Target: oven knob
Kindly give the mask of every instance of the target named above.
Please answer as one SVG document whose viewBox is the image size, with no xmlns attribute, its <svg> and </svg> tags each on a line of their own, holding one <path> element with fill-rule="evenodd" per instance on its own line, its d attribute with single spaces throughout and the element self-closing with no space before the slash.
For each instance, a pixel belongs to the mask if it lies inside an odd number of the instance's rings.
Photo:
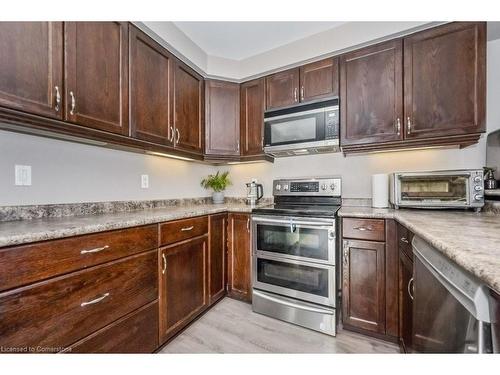
<svg viewBox="0 0 500 375">
<path fill-rule="evenodd" d="M 482 182 L 482 178 L 479 176 L 475 176 L 474 178 L 474 182 L 478 183 L 481 182 Z"/>
<path fill-rule="evenodd" d="M 336 188 L 336 184 L 334 183 L 333 182 L 330 186 L 330 187 L 332 191 L 335 191 Z"/>
<path fill-rule="evenodd" d="M 326 190 L 327 189 L 327 185 L 326 184 L 322 184 L 321 188 L 322 190 Z"/>
<path fill-rule="evenodd" d="M 288 185 L 284 185 L 283 188 L 285 191 L 288 191 L 289 186 Z"/>
<path fill-rule="evenodd" d="M 478 185 L 474 187 L 474 190 L 477 191 L 481 191 L 482 190 L 482 186 Z"/>
<path fill-rule="evenodd" d="M 476 194 L 475 196 L 474 194 L 474 199 L 477 201 L 479 201 L 483 199 L 483 195 L 481 194 Z"/>
<path fill-rule="evenodd" d="M 281 190 L 281 185 L 279 184 L 278 183 L 275 187 L 276 190 L 279 191 Z"/>
</svg>

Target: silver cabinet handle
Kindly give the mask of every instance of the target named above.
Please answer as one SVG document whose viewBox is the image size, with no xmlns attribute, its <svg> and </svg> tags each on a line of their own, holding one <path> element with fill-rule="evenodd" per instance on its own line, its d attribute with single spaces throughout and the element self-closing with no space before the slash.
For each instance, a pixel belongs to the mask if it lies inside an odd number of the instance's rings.
<svg viewBox="0 0 500 375">
<path fill-rule="evenodd" d="M 407 286 L 407 290 L 409 295 L 412 301 L 413 299 L 414 301 L 414 297 L 411 291 L 412 291 L 413 276 L 409 281 Z"/>
<path fill-rule="evenodd" d="M 250 218 L 248 218 L 247 221 L 247 232 L 250 232 Z"/>
<path fill-rule="evenodd" d="M 178 144 L 180 139 L 180 132 L 177 127 L 175 130 L 177 137 L 175 143 Z"/>
<path fill-rule="evenodd" d="M 59 112 L 60 109 L 61 97 L 60 93 L 59 88 L 58 86 L 55 86 L 55 93 L 56 91 L 55 100 L 55 106 L 54 108 L 56 112 Z"/>
<path fill-rule="evenodd" d="M 373 231 L 373 227 L 369 226 L 367 227 L 361 226 L 360 227 L 356 227 L 352 228 L 355 230 L 364 231 Z"/>
<path fill-rule="evenodd" d="M 81 303 L 81 307 L 83 307 L 89 305 L 95 304 L 100 302 L 106 298 L 110 295 L 110 293 L 106 293 L 102 295 L 102 296 L 90 301 Z"/>
<path fill-rule="evenodd" d="M 181 231 L 191 231 L 194 227 L 195 226 L 191 226 L 189 227 L 185 227 L 181 228 Z"/>
<path fill-rule="evenodd" d="M 297 102 L 298 102 L 298 98 L 297 94 L 298 90 L 296 86 L 294 89 L 294 101 Z"/>
<path fill-rule="evenodd" d="M 407 238 L 405 237 L 401 237 L 401 241 L 407 244 L 409 244 L 409 242 Z"/>
<path fill-rule="evenodd" d="M 76 104 L 76 99 L 74 93 L 71 91 L 70 90 L 71 104 L 70 114 L 73 115 L 75 114 Z"/>
<path fill-rule="evenodd" d="M 83 254 L 93 253 L 97 253 L 109 248 L 109 245 L 105 245 L 105 246 L 92 249 L 88 250 L 81 250 L 80 253 Z"/>
<path fill-rule="evenodd" d="M 237 152 L 241 151 L 240 150 L 240 143 L 238 140 L 237 145 Z"/>
<path fill-rule="evenodd" d="M 401 122 L 399 116 L 396 121 L 396 131 L 398 136 L 402 135 L 401 134 Z"/>
<path fill-rule="evenodd" d="M 304 91 L 305 93 L 304 86 L 301 86 L 301 100 L 303 101 L 305 96 Z"/>
<path fill-rule="evenodd" d="M 410 134 L 411 134 L 411 128 L 412 126 L 411 119 L 408 115 L 407 120 L 407 133 Z"/>
<path fill-rule="evenodd" d="M 165 254 L 163 252 L 162 256 L 163 264 L 162 270 L 162 274 L 165 274 L 167 266 L 167 262 Z"/>
<path fill-rule="evenodd" d="M 343 262 L 344 266 L 347 266 L 348 262 L 349 250 L 349 243 L 350 242 L 344 241 L 343 246 Z"/>
<path fill-rule="evenodd" d="M 171 126 L 169 126 L 171 134 L 171 137 L 169 138 L 169 142 L 173 143 L 174 141 L 175 134 L 174 132 L 174 128 Z"/>
</svg>

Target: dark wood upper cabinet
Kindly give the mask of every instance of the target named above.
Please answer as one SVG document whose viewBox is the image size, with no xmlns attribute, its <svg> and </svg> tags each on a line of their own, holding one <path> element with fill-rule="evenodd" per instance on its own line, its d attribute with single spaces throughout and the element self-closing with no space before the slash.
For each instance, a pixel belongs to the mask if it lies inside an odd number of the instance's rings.
<svg viewBox="0 0 500 375">
<path fill-rule="evenodd" d="M 172 72 L 173 57 L 161 46 L 137 28 L 131 26 L 129 32 L 130 57 L 129 61 L 130 95 L 130 122 L 132 136 L 141 139 L 161 144 L 172 144 L 174 130 L 171 100 Z"/>
<path fill-rule="evenodd" d="M 261 78 L 241 84 L 240 105 L 240 133 L 241 155 L 247 156 L 263 154 L 264 121 L 265 101 L 265 79 Z"/>
<path fill-rule="evenodd" d="M 160 282 L 160 315 L 160 345 L 186 325 L 207 306 L 207 236 L 205 235 L 160 250 L 159 268 Z"/>
<path fill-rule="evenodd" d="M 88 127 L 120 134 L 127 135 L 129 131 L 128 116 L 128 24 L 124 22 L 67 22 L 65 26 L 65 96 L 66 120 Z"/>
<path fill-rule="evenodd" d="M 228 292 L 229 296 L 249 302 L 252 296 L 251 285 L 251 263 L 250 232 L 250 215 L 246 214 L 229 213 L 228 218 Z"/>
<path fill-rule="evenodd" d="M 299 103 L 299 84 L 300 68 L 294 68 L 288 70 L 276 73 L 266 77 L 266 109 L 273 109 L 293 105 Z"/>
<path fill-rule="evenodd" d="M 175 146 L 188 151 L 196 152 L 201 154 L 203 150 L 203 143 L 202 139 L 204 130 L 204 118 L 203 114 L 204 110 L 203 103 L 204 94 L 203 87 L 204 83 L 202 77 L 182 62 L 177 61 L 174 65 L 174 109 L 173 109 L 175 133 L 174 137 L 175 141 Z"/>
<path fill-rule="evenodd" d="M 63 119 L 63 105 L 62 100 L 63 94 L 63 22 L 0 22 L 0 106 L 8 107 L 26 112 L 58 119 Z"/>
<path fill-rule="evenodd" d="M 486 22 L 456 22 L 415 34 L 404 39 L 405 128 L 407 138 L 421 138 L 479 133 L 485 131 L 486 57 Z"/>
<path fill-rule="evenodd" d="M 380 334 L 385 334 L 385 313 L 386 309 L 385 300 L 385 244 L 380 242 L 356 240 L 343 240 L 343 273 L 342 282 L 343 322 L 345 327 L 365 330 Z"/>
<path fill-rule="evenodd" d="M 226 254 L 227 244 L 227 213 L 209 215 L 209 253 L 208 257 L 209 273 L 208 281 L 209 299 L 210 304 L 215 302 L 225 295 L 226 290 L 227 276 L 226 268 L 227 262 Z"/>
<path fill-rule="evenodd" d="M 340 68 L 341 135 L 341 146 L 378 143 L 403 139 L 403 103 L 402 40 L 394 40 L 349 53 L 341 57 Z"/>
<path fill-rule="evenodd" d="M 338 66 L 338 57 L 335 57 L 304 65 L 300 67 L 300 101 L 305 102 L 328 98 L 334 96 L 338 96 L 339 75 Z"/>
<path fill-rule="evenodd" d="M 239 84 L 227 82 L 211 80 L 205 81 L 205 104 L 206 108 L 205 139 L 205 154 L 210 155 L 240 155 L 240 114 L 239 110 L 240 100 L 240 91 Z"/>
</svg>

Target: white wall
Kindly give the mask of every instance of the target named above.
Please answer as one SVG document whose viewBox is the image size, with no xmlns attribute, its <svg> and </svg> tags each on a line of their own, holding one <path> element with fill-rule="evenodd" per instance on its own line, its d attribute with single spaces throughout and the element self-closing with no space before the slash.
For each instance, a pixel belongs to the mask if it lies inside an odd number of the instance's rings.
<svg viewBox="0 0 500 375">
<path fill-rule="evenodd" d="M 343 157 L 342 153 L 311 156 L 304 156 L 276 159 L 274 165 L 266 164 L 235 165 L 228 167 L 235 183 L 228 191 L 229 195 L 239 196 L 245 193 L 244 183 L 249 182 L 252 177 L 256 177 L 264 186 L 265 196 L 272 196 L 272 179 L 283 177 L 315 176 L 326 175 L 341 175 L 343 179 L 343 196 L 347 198 L 371 198 L 371 175 L 378 173 L 389 173 L 397 171 L 430 170 L 461 168 L 482 168 L 485 164 L 485 147 L 486 135 L 482 135 L 479 144 L 462 149 L 435 149 L 365 154 Z M 500 53 L 500 40 L 487 42 L 487 133 L 500 128 Z"/>
<path fill-rule="evenodd" d="M 210 195 L 199 184 L 202 177 L 217 170 L 212 166 L 161 157 L 114 150 L 93 146 L 26 135 L 0 131 L 0 205 L 19 205 L 82 202 L 125 200 L 139 200 L 198 197 Z M 14 186 L 14 168 L 15 164 L 32 165 L 32 186 Z M 150 189 L 140 188 L 140 174 L 149 174 Z"/>
</svg>

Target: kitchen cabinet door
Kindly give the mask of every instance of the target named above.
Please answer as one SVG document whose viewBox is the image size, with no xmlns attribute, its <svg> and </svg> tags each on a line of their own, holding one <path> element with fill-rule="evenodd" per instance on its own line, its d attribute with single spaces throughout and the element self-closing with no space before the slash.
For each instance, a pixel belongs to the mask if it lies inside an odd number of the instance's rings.
<svg viewBox="0 0 500 375">
<path fill-rule="evenodd" d="M 225 295 L 227 279 L 226 274 L 226 269 L 227 237 L 226 233 L 227 227 L 227 214 L 223 213 L 209 216 L 209 253 L 208 257 L 209 269 L 209 301 L 211 305 Z"/>
<path fill-rule="evenodd" d="M 365 48 L 341 56 L 340 69 L 341 140 L 341 146 L 379 143 L 403 139 L 403 109 L 402 60 L 402 40 L 395 40 Z"/>
<path fill-rule="evenodd" d="M 335 57 L 304 65 L 300 67 L 300 101 L 305 102 L 318 100 L 336 96 L 338 96 L 339 73 L 338 66 L 338 57 Z"/>
<path fill-rule="evenodd" d="M 266 106 L 267 110 L 285 107 L 299 103 L 299 68 L 293 68 L 293 69 L 282 71 L 266 77 Z"/>
<path fill-rule="evenodd" d="M 246 214 L 240 214 L 230 213 L 228 216 L 228 296 L 250 302 L 252 293 L 251 286 L 251 236 L 250 215 Z"/>
<path fill-rule="evenodd" d="M 129 134 L 128 107 L 128 24 L 124 22 L 67 22 L 65 26 L 65 52 L 66 56 L 65 75 L 65 96 L 66 120 L 83 126 L 125 135 Z"/>
<path fill-rule="evenodd" d="M 404 39 L 404 93 L 406 138 L 425 138 L 485 132 L 486 30 L 486 22 L 456 22 L 415 34 Z"/>
<path fill-rule="evenodd" d="M 62 97 L 63 93 L 63 22 L 0 22 L 0 106 L 8 107 L 30 113 L 58 119 L 63 119 Z"/>
<path fill-rule="evenodd" d="M 413 297 L 411 293 L 413 278 L 413 260 L 401 249 L 399 252 L 399 340 L 401 351 L 407 353 L 412 352 L 412 332 L 413 310 Z"/>
<path fill-rule="evenodd" d="M 261 78 L 241 84 L 240 119 L 240 123 L 241 155 L 247 156 L 263 154 L 264 122 L 265 100 L 265 79 Z"/>
<path fill-rule="evenodd" d="M 137 28 L 130 26 L 129 34 L 130 54 L 129 68 L 130 84 L 130 121 L 132 135 L 136 138 L 157 143 L 171 145 L 173 138 L 173 120 L 171 100 L 172 72 L 173 57 L 161 46 Z"/>
<path fill-rule="evenodd" d="M 160 298 L 159 302 L 160 314 L 160 345 L 167 340 L 196 317 L 208 305 L 207 296 L 207 235 L 164 248 L 159 251 Z"/>
<path fill-rule="evenodd" d="M 205 130 L 205 154 L 210 155 L 223 155 L 240 156 L 240 127 L 239 120 L 240 114 L 239 109 L 240 93 L 239 84 L 221 81 L 207 80 L 205 83 L 206 125 Z"/>
<path fill-rule="evenodd" d="M 343 323 L 346 328 L 360 329 L 385 335 L 385 244 L 379 242 L 356 240 L 343 240 L 343 271 L 342 283 L 343 311 Z"/>
<path fill-rule="evenodd" d="M 203 88 L 204 83 L 203 78 L 187 66 L 179 61 L 176 61 L 174 68 L 174 121 L 175 133 L 174 137 L 175 141 L 175 146 L 183 150 L 189 151 L 201 154 L 203 150 L 203 145 L 202 136 L 204 132 L 203 99 L 204 95 Z"/>
</svg>

